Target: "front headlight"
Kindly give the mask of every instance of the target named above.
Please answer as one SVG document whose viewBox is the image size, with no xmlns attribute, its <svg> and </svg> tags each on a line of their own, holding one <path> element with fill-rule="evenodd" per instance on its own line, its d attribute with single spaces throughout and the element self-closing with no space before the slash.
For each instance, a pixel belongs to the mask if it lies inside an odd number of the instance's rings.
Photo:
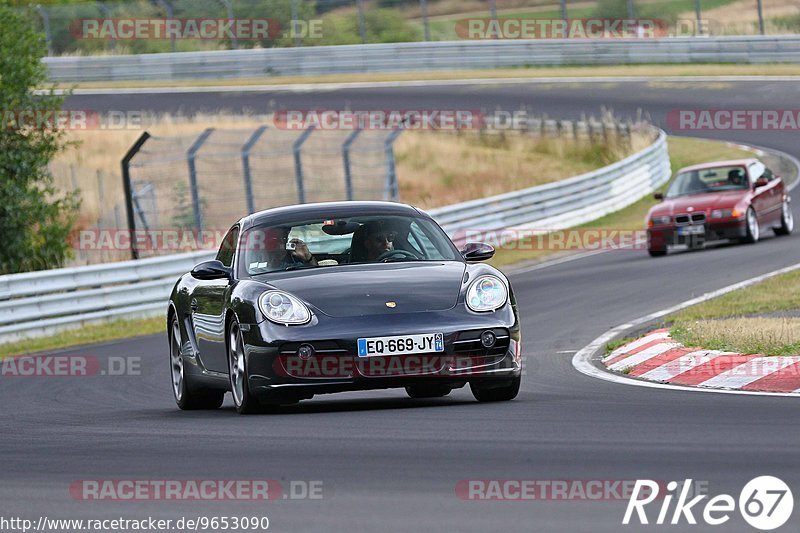
<svg viewBox="0 0 800 533">
<path fill-rule="evenodd" d="M 498 277 L 491 275 L 484 275 L 472 282 L 467 291 L 466 298 L 467 306 L 473 311 L 480 312 L 493 311 L 504 306 L 508 299 L 508 292 L 506 286 Z"/>
<path fill-rule="evenodd" d="M 716 209 L 711 211 L 711 219 L 730 218 L 739 218 L 744 214 L 737 209 L 733 208 L 731 209 Z"/>
<path fill-rule="evenodd" d="M 652 225 L 665 225 L 670 223 L 671 221 L 671 217 L 669 216 L 655 216 L 651 218 Z"/>
<path fill-rule="evenodd" d="M 284 325 L 300 325 L 309 322 L 311 318 L 311 314 L 306 305 L 296 298 L 287 293 L 280 291 L 269 291 L 262 294 L 259 299 L 259 306 L 261 310 L 270 321 Z"/>
</svg>

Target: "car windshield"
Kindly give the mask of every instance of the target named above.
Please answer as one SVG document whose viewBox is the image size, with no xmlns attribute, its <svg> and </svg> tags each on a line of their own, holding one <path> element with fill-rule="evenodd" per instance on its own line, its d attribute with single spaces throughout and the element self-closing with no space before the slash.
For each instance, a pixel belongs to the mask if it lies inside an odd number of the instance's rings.
<svg viewBox="0 0 800 533">
<path fill-rule="evenodd" d="M 365 263 L 387 262 L 460 260 L 460 255 L 448 237 L 437 224 L 424 217 L 404 216 L 367 216 L 289 221 L 276 225 L 261 225 L 247 230 L 240 241 L 239 262 L 241 268 L 250 276 L 274 272 Z"/>
<path fill-rule="evenodd" d="M 711 168 L 687 171 L 677 174 L 665 197 L 669 198 L 686 195 L 742 189 L 748 189 L 747 175 L 743 166 L 723 166 Z"/>
</svg>

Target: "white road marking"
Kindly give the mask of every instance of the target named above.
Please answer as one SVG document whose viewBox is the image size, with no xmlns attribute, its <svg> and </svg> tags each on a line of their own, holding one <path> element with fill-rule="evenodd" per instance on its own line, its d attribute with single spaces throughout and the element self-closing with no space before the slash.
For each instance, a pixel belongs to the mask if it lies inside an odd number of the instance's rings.
<svg viewBox="0 0 800 533">
<path fill-rule="evenodd" d="M 653 346 L 643 350 L 640 352 L 625 358 L 609 366 L 608 368 L 613 371 L 621 371 L 627 368 L 635 366 L 675 348 L 681 347 L 682 345 L 676 342 L 665 342 Z"/>
<path fill-rule="evenodd" d="M 643 379 L 650 379 L 656 381 L 668 381 L 676 376 L 708 362 L 721 355 L 737 355 L 730 352 L 724 352 L 716 350 L 702 350 L 689 353 L 659 367 L 645 373 L 640 376 Z"/>
<path fill-rule="evenodd" d="M 778 371 L 783 368 L 797 362 L 800 358 L 792 357 L 756 357 L 727 371 L 713 377 L 699 384 L 700 387 L 715 387 L 737 389 L 749 384 L 761 378 Z"/>
</svg>

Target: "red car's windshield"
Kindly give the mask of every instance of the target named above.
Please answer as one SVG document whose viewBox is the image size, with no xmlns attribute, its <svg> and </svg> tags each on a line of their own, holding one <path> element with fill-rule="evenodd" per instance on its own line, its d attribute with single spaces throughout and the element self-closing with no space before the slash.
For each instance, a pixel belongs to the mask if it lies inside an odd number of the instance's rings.
<svg viewBox="0 0 800 533">
<path fill-rule="evenodd" d="M 744 189 L 748 189 L 748 180 L 744 166 L 723 166 L 719 167 L 682 172 L 676 176 L 666 195 L 667 198 L 702 193 Z"/>
</svg>

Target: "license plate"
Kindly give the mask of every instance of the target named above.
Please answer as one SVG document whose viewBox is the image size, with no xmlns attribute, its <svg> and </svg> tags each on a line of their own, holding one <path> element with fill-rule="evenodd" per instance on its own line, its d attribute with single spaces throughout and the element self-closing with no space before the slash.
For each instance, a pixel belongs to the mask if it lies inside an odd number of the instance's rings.
<svg viewBox="0 0 800 533">
<path fill-rule="evenodd" d="M 695 226 L 684 226 L 678 227 L 678 235 L 684 236 L 693 235 L 705 235 L 705 229 L 704 225 L 697 225 Z"/>
<path fill-rule="evenodd" d="M 443 333 L 433 333 L 431 334 L 405 335 L 400 336 L 365 338 L 358 338 L 358 357 L 364 357 L 390 355 L 412 354 L 436 352 L 444 352 Z"/>
</svg>

